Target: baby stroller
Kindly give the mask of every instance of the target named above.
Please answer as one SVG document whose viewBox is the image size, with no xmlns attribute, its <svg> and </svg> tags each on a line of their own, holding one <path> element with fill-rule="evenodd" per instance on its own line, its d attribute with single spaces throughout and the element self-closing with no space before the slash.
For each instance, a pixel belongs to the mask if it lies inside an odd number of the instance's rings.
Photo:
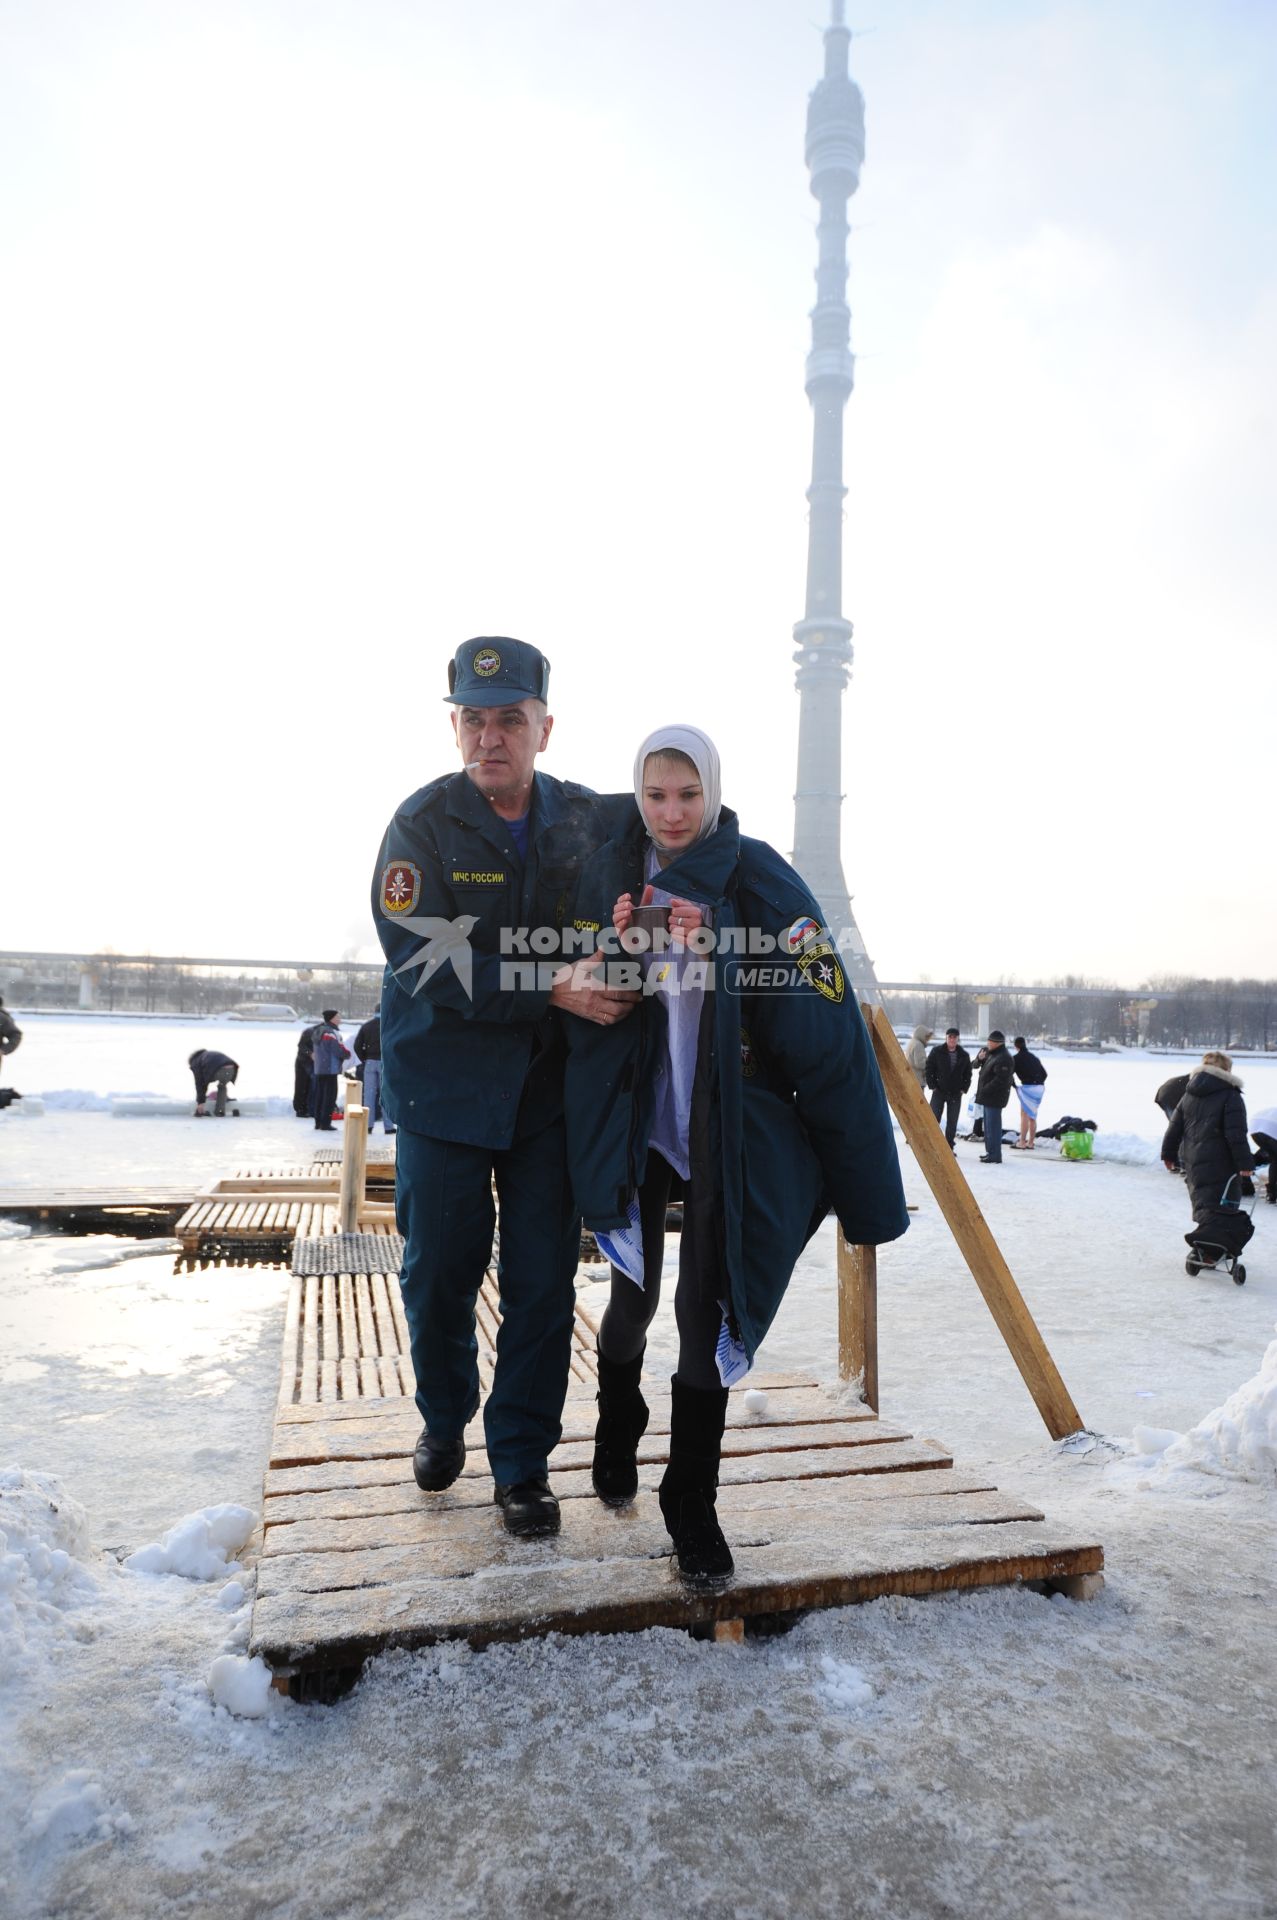
<svg viewBox="0 0 1277 1920">
<path fill-rule="evenodd" d="M 1186 1272 L 1193 1277 L 1203 1270 L 1218 1270 L 1229 1274 L 1237 1286 L 1245 1284 L 1246 1270 L 1239 1256 L 1254 1233 L 1253 1213 L 1255 1202 L 1253 1183 L 1249 1195 L 1244 1195 L 1243 1184 L 1249 1177 L 1234 1173 L 1226 1184 L 1218 1206 L 1212 1207 L 1184 1238 L 1191 1250 L 1185 1261 Z M 1237 1194 L 1230 1198 L 1235 1182 Z"/>
</svg>

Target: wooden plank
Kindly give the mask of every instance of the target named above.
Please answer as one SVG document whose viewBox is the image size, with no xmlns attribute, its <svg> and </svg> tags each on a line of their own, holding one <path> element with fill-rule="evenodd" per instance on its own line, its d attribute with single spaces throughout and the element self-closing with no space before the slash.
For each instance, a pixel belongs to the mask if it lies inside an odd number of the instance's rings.
<svg viewBox="0 0 1277 1920">
<path fill-rule="evenodd" d="M 349 1274 L 337 1275 L 338 1303 L 343 1360 L 351 1361 L 359 1355 L 358 1327 L 355 1309 L 353 1277 Z"/>
<path fill-rule="evenodd" d="M 305 1281 L 302 1328 L 302 1357 L 300 1387 L 300 1398 L 305 1401 L 316 1401 L 318 1397 L 318 1306 L 319 1296 L 317 1276 L 308 1276 Z"/>
<path fill-rule="evenodd" d="M 358 1333 L 358 1351 L 362 1357 L 375 1359 L 378 1352 L 376 1325 L 373 1313 L 370 1276 L 356 1273 L 353 1277 L 354 1295 Z"/>
<path fill-rule="evenodd" d="M 793 1449 L 782 1453 L 733 1456 L 720 1463 L 720 1485 L 751 1479 L 817 1477 L 823 1474 L 878 1475 L 952 1469 L 952 1457 L 940 1443 L 928 1438 L 848 1447 Z M 323 1460 L 296 1466 L 268 1466 L 263 1483 L 266 1497 L 338 1491 L 351 1496 L 367 1490 L 413 1486 L 409 1450 L 402 1453 L 365 1460 Z M 589 1459 L 557 1460 L 551 1462 L 552 1484 L 584 1493 L 588 1487 Z M 476 1482 L 483 1500 L 491 1499 L 491 1478 L 483 1450 L 471 1452 L 460 1480 L 453 1486 L 469 1496 L 461 1481 Z M 659 1482 L 665 1462 L 660 1458 L 639 1463 L 640 1484 Z M 433 1500 L 450 1499 L 450 1494 L 427 1496 Z"/>
<path fill-rule="evenodd" d="M 1046 1523 L 1026 1522 L 983 1526 L 907 1529 L 831 1543 L 804 1539 L 737 1548 L 735 1578 L 725 1593 L 697 1595 L 682 1587 L 666 1558 L 572 1563 L 569 1576 L 547 1560 L 547 1542 L 524 1543 L 526 1560 L 470 1579 L 443 1579 L 333 1592 L 266 1595 L 255 1603 L 249 1650 L 273 1666 L 321 1668 L 354 1663 L 372 1651 L 463 1637 L 478 1645 L 535 1634 L 632 1630 L 867 1601 L 888 1594 L 922 1594 L 1099 1572 L 1104 1561 L 1100 1546 Z"/>
<path fill-rule="evenodd" d="M 394 1413 L 375 1421 L 277 1422 L 272 1442 L 271 1466 L 300 1465 L 325 1460 L 400 1457 L 412 1450 L 419 1428 L 414 1412 L 399 1402 Z M 902 1431 L 871 1419 L 857 1422 L 835 1421 L 806 1425 L 726 1428 L 723 1440 L 723 1456 L 838 1446 L 898 1444 L 911 1437 Z M 593 1437 L 563 1441 L 551 1456 L 551 1469 L 589 1464 L 593 1453 Z M 639 1460 L 667 1459 L 669 1435 L 650 1428 L 638 1445 Z M 476 1420 L 467 1431 L 467 1445 L 479 1449 L 483 1444 L 482 1423 Z"/>
<path fill-rule="evenodd" d="M 394 1322 L 399 1351 L 405 1356 L 411 1353 L 411 1338 L 402 1299 L 402 1293 L 397 1273 L 386 1273 L 386 1290 Z"/>
<path fill-rule="evenodd" d="M 378 1358 L 377 1364 L 380 1389 L 383 1397 L 394 1400 L 399 1404 L 402 1400 L 402 1386 L 398 1372 L 397 1357 L 392 1355 L 383 1355 Z M 411 1417 L 414 1431 L 413 1441 L 421 1424 L 414 1413 Z"/>
<path fill-rule="evenodd" d="M 337 1400 L 337 1364 L 340 1351 L 335 1276 L 325 1274 L 321 1279 L 321 1309 L 322 1355 L 320 1383 L 321 1398 L 331 1409 Z"/>
<path fill-rule="evenodd" d="M 281 1406 L 291 1404 L 298 1386 L 299 1374 L 299 1338 L 303 1285 L 300 1276 L 292 1276 L 286 1305 L 278 1399 Z"/>
<path fill-rule="evenodd" d="M 848 1244 L 839 1226 L 837 1233 L 838 1341 L 840 1377 L 845 1381 L 859 1380 L 864 1402 L 876 1412 L 878 1408 L 877 1247 Z"/>
<path fill-rule="evenodd" d="M 868 1483 L 851 1479 L 738 1484 L 720 1489 L 718 1512 L 726 1533 L 759 1515 L 782 1520 L 790 1536 L 803 1529 L 821 1532 L 840 1525 L 869 1529 L 997 1523 L 1044 1519 L 1042 1512 L 1027 1501 L 994 1490 L 960 1493 L 912 1488 L 913 1481 L 948 1480 L 952 1475 L 901 1475 L 877 1481 L 875 1497 L 867 1500 L 860 1490 Z M 360 1554 L 361 1578 L 375 1584 L 365 1556 L 383 1551 L 438 1543 L 476 1548 L 473 1565 L 463 1561 L 458 1570 L 467 1574 L 480 1570 L 494 1543 L 505 1535 L 492 1499 L 446 1509 L 420 1498 L 414 1507 L 391 1514 L 277 1523 L 266 1520 L 263 1556 L 294 1560 L 302 1554 L 334 1555 L 352 1551 Z M 563 1558 L 603 1558 L 669 1552 L 670 1544 L 653 1491 L 642 1489 L 633 1507 L 609 1510 L 599 1502 L 573 1502 L 561 1536 Z M 286 1590 L 287 1577 L 274 1571 L 264 1590 Z M 311 1590 L 350 1583 L 343 1573 L 331 1581 L 311 1581 Z M 881 1496 L 884 1485 L 892 1497 Z"/>
<path fill-rule="evenodd" d="M 377 1399 L 381 1397 L 380 1379 L 376 1357 L 360 1355 L 357 1361 L 361 1398 Z"/>
<path fill-rule="evenodd" d="M 377 1331 L 378 1349 L 382 1355 L 393 1356 L 398 1354 L 398 1340 L 396 1328 L 388 1297 L 385 1276 L 378 1272 L 370 1276 L 370 1282 L 374 1319 Z"/>
<path fill-rule="evenodd" d="M 837 1400 L 822 1388 L 780 1388 L 768 1392 L 766 1408 L 756 1415 L 744 1403 L 748 1385 L 735 1389 L 729 1397 L 726 1419 L 728 1428 L 760 1428 L 817 1423 L 874 1421 L 876 1415 L 862 1403 Z M 597 1420 L 596 1382 L 592 1379 L 570 1383 L 562 1414 L 563 1438 L 592 1438 Z M 320 1408 L 301 1406 L 281 1409 L 276 1417 L 283 1422 L 303 1424 L 330 1419 L 372 1421 L 385 1417 L 385 1411 L 373 1402 L 343 1409 L 339 1415 Z M 643 1385 L 649 1412 L 648 1431 L 668 1433 L 672 1403 L 668 1388 Z"/>
<path fill-rule="evenodd" d="M 892 1110 L 1052 1437 L 1057 1440 L 1083 1430 L 1083 1422 L 970 1189 L 904 1057 L 883 1008 L 862 1007 Z"/>
<path fill-rule="evenodd" d="M 723 1463 L 722 1486 L 828 1477 L 841 1477 L 850 1499 L 894 1499 L 995 1491 L 991 1475 L 954 1470 L 938 1449 L 908 1471 L 885 1473 L 861 1470 L 865 1461 L 880 1450 L 865 1448 L 740 1457 Z M 486 1475 L 464 1475 L 443 1494 L 425 1496 L 417 1489 L 405 1460 L 392 1477 L 369 1484 L 311 1492 L 267 1493 L 262 1516 L 267 1528 L 313 1520 L 373 1521 L 378 1517 L 429 1510 L 443 1512 L 491 1503 L 491 1483 Z M 596 1498 L 589 1469 L 581 1468 L 566 1472 L 554 1471 L 553 1486 L 558 1499 Z M 663 1474 L 663 1464 L 653 1463 L 639 1467 L 639 1491 L 655 1492 Z M 929 1443 L 909 1442 L 890 1450 L 895 1457 Z M 284 1475 L 317 1475 L 322 1468 L 282 1469 Z"/>
</svg>

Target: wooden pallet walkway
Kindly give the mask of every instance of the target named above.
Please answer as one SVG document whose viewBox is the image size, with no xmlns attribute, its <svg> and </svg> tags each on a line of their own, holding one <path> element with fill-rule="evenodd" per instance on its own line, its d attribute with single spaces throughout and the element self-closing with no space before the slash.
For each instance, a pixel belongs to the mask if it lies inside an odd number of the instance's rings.
<svg viewBox="0 0 1277 1920">
<path fill-rule="evenodd" d="M 0 1216 L 47 1226 L 54 1230 L 78 1233 L 107 1233 L 140 1237 L 171 1233 L 182 1214 L 193 1204 L 194 1186 L 161 1186 L 142 1188 L 86 1188 L 73 1187 L 41 1189 L 11 1188 L 0 1189 Z"/>
<path fill-rule="evenodd" d="M 716 1636 L 736 1638 L 744 1619 L 875 1598 L 1030 1581 L 1083 1592 L 1103 1567 L 1102 1549 L 1092 1537 L 1049 1524 L 1036 1508 L 995 1488 L 987 1475 L 958 1473 L 944 1445 L 877 1418 L 868 1406 L 833 1396 L 801 1373 L 751 1377 L 746 1386 L 767 1393 L 762 1412 L 749 1410 L 743 1388 L 730 1396 L 718 1506 L 736 1558 L 736 1579 L 722 1595 L 691 1595 L 673 1573 L 655 1493 L 668 1454 L 670 1401 L 665 1384 L 645 1384 L 652 1419 L 639 1449 L 639 1499 L 621 1511 L 604 1508 L 592 1494 L 594 1324 L 578 1309 L 563 1437 L 550 1462 L 564 1521 L 559 1537 L 519 1542 L 506 1534 L 493 1500 L 480 1419 L 469 1430 L 466 1470 L 447 1493 L 423 1496 L 413 1483 L 410 1457 L 418 1432 L 404 1317 L 393 1275 L 297 1276 L 289 1293 L 277 1414 L 264 1486 L 263 1540 L 250 1646 L 299 1697 L 349 1678 L 366 1656 L 385 1649 L 463 1637 L 475 1646 L 532 1635 L 714 1625 Z M 481 1378 L 488 1385 L 500 1310 L 491 1273 L 478 1305 Z"/>
<path fill-rule="evenodd" d="M 421 1425 L 412 1403 L 415 1389 L 409 1350 L 409 1337 L 398 1284 L 397 1263 L 388 1257 L 384 1269 L 357 1273 L 294 1274 L 286 1306 L 277 1418 L 281 1424 L 332 1417 L 397 1415 L 411 1452 Z M 494 1273 L 487 1273 L 476 1306 L 481 1380 L 485 1390 L 491 1381 L 496 1339 L 502 1316 Z M 578 1305 L 574 1322 L 571 1376 L 578 1384 L 590 1384 L 596 1376 L 595 1325 Z M 397 1235 L 383 1231 L 388 1256 L 402 1245 Z"/>
<path fill-rule="evenodd" d="M 183 1214 L 173 1229 L 185 1253 L 196 1257 L 268 1261 L 286 1258 L 296 1238 L 336 1232 L 338 1223 L 335 1193 L 296 1188 L 271 1191 L 215 1192 L 199 1197 Z"/>
</svg>

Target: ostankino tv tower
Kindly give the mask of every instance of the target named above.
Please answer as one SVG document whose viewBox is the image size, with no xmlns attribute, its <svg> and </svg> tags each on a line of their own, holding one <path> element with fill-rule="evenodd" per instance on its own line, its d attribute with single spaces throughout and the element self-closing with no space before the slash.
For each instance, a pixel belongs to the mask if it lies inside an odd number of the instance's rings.
<svg viewBox="0 0 1277 1920">
<path fill-rule="evenodd" d="M 863 95 L 847 73 L 851 34 L 844 21 L 844 0 L 832 0 L 832 23 L 824 33 L 825 71 L 809 98 L 805 153 L 812 193 L 819 202 L 817 300 L 811 314 L 812 342 L 806 365 L 806 389 L 813 411 L 813 450 L 805 617 L 793 628 L 800 708 L 797 792 L 795 796 L 794 864 L 815 892 L 828 926 L 840 939 L 843 960 L 858 998 L 878 1001 L 880 995 L 874 971 L 855 920 L 841 859 L 841 703 L 852 661 L 852 624 L 842 614 L 843 416 L 855 380 L 847 300 L 847 201 L 857 189 L 865 148 Z"/>
</svg>

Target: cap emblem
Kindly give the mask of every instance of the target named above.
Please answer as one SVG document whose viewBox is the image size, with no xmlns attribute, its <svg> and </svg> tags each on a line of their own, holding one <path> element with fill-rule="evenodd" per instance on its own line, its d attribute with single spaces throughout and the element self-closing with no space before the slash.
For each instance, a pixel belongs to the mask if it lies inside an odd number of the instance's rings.
<svg viewBox="0 0 1277 1920">
<path fill-rule="evenodd" d="M 489 647 L 481 648 L 473 657 L 472 668 L 475 674 L 483 678 L 488 678 L 496 674 L 501 666 L 501 656 L 496 649 Z"/>
</svg>

